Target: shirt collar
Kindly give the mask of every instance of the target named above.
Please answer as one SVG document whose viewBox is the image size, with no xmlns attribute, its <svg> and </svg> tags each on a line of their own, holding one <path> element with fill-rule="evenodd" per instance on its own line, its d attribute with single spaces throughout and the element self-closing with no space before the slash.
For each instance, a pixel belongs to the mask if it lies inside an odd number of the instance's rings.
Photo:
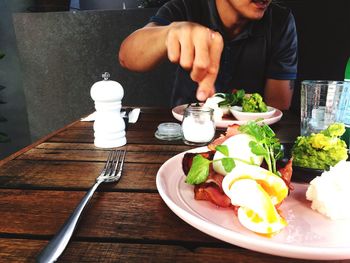
<svg viewBox="0 0 350 263">
<path fill-rule="evenodd" d="M 247 25 L 239 35 L 232 40 L 233 42 L 239 40 L 246 39 L 249 37 L 260 37 L 264 35 L 265 22 L 266 18 L 268 15 L 270 7 L 266 11 L 263 18 L 259 20 L 249 22 Z M 223 37 L 227 40 L 226 34 L 221 20 L 217 9 L 215 0 L 208 0 L 209 4 L 209 8 L 211 29 L 220 32 Z"/>
</svg>

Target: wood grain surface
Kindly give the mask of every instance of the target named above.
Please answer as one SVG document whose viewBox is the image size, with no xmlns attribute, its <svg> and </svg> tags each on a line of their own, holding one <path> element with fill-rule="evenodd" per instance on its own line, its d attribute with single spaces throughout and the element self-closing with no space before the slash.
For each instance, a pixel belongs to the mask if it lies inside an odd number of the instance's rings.
<svg viewBox="0 0 350 263">
<path fill-rule="evenodd" d="M 136 124 L 129 124 L 127 132 L 127 145 L 119 148 L 127 150 L 123 176 L 118 184 L 103 184 L 98 188 L 82 218 L 72 240 L 58 262 L 305 262 L 301 260 L 273 256 L 244 249 L 218 240 L 199 231 L 183 221 L 169 209 L 158 194 L 155 181 L 157 172 L 164 162 L 175 155 L 191 148 L 180 141 L 160 141 L 153 136 L 160 122 L 176 122 L 169 109 L 151 108 L 142 108 L 139 120 Z M 77 121 L 25 148 L 0 162 L 0 262 L 35 262 L 36 256 L 59 229 L 94 182 L 105 163 L 109 149 L 96 148 L 93 143 L 93 123 Z M 292 143 L 298 135 L 298 117 L 286 111 L 282 120 L 272 126 L 282 143 Z M 217 130 L 217 136 L 225 131 Z"/>
</svg>

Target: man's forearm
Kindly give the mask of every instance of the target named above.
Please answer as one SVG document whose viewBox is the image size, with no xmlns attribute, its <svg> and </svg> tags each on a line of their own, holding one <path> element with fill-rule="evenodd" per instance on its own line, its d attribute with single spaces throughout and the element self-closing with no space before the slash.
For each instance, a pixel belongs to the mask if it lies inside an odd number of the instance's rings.
<svg viewBox="0 0 350 263">
<path fill-rule="evenodd" d="M 134 71 L 146 71 L 151 69 L 154 67 L 167 56 L 167 52 L 166 45 L 165 41 L 168 30 L 168 26 L 147 26 L 136 31 L 126 38 L 121 45 L 119 52 L 119 58 L 120 64 L 124 67 Z"/>
<path fill-rule="evenodd" d="M 281 110 L 287 110 L 290 108 L 293 92 L 293 85 L 294 81 L 292 80 L 283 80 L 267 79 L 265 89 L 264 98 L 266 103 L 270 106 L 272 106 Z"/>
</svg>

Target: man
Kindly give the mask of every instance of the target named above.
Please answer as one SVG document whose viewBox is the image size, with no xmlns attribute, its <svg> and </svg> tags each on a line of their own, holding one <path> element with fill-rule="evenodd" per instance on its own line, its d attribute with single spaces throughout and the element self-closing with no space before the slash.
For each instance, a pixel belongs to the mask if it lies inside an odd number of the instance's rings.
<svg viewBox="0 0 350 263">
<path fill-rule="evenodd" d="M 296 77 L 297 63 L 297 39 L 294 18 L 289 10 L 270 3 L 272 0 L 172 0 L 159 9 L 157 13 L 146 26 L 136 31 L 123 41 L 119 54 L 119 58 L 121 65 L 131 70 L 140 71 L 150 70 L 166 57 L 172 62 L 179 65 L 176 76 L 172 97 L 172 105 L 194 102 L 196 98 L 200 101 L 204 101 L 216 92 L 230 92 L 234 89 L 244 89 L 246 93 L 257 92 L 263 95 L 265 102 L 269 105 L 283 110 L 289 108 L 293 92 L 293 81 Z"/>
</svg>

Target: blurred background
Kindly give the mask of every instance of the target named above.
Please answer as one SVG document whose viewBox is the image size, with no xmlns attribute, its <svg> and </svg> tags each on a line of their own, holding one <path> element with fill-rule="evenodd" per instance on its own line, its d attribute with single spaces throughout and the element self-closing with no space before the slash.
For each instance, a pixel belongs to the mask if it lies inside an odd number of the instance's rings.
<svg viewBox="0 0 350 263">
<path fill-rule="evenodd" d="M 119 66 L 117 55 L 121 41 L 134 30 L 146 24 L 148 20 L 166 0 L 0 0 L 0 54 L 5 54 L 0 60 L 0 160 L 57 129 L 92 112 L 95 108 L 90 97 L 90 89 L 93 83 L 101 79 L 101 74 L 106 71 L 110 72 L 112 79 L 121 83 L 124 88 L 125 94 L 122 105 L 157 106 L 169 106 L 174 65 L 166 62 L 151 72 L 143 73 L 128 72 Z M 301 79 L 344 80 L 345 65 L 350 55 L 350 1 L 346 0 L 321 1 L 317 0 L 287 0 L 278 2 L 291 8 L 295 17 L 298 31 L 299 53 L 298 79 L 293 102 L 293 110 L 298 113 L 300 107 L 299 92 Z"/>
</svg>

